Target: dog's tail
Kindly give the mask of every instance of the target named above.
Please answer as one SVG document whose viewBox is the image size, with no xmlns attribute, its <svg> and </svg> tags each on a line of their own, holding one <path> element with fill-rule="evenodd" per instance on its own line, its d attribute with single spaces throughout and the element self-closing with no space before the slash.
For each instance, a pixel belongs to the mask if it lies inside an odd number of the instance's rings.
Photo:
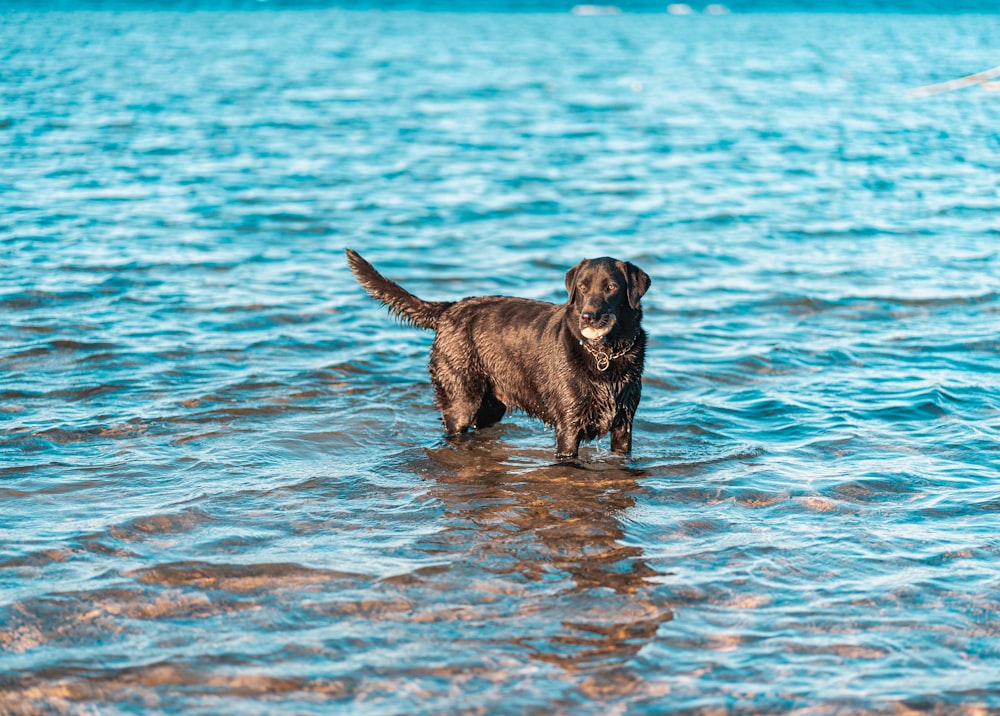
<svg viewBox="0 0 1000 716">
<path fill-rule="evenodd" d="M 404 321 L 417 327 L 429 329 L 436 329 L 439 317 L 454 302 L 431 302 L 422 300 L 411 294 L 396 283 L 384 277 L 367 261 L 349 247 L 346 252 L 349 265 L 355 276 L 370 296 L 387 306 L 390 312 Z"/>
</svg>

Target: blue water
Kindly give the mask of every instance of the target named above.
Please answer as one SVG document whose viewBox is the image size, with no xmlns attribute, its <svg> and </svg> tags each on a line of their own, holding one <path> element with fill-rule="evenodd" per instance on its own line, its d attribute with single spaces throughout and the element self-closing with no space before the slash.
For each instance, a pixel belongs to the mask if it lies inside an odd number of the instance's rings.
<svg viewBox="0 0 1000 716">
<path fill-rule="evenodd" d="M 596 16 L 338 10 L 38 12 L 20 7 L 0 14 L 0 487 L 0 713 L 371 714 L 466 713 L 998 713 L 1000 705 L 1000 93 L 979 87 L 915 100 L 906 91 L 999 65 L 1000 15 L 774 14 Z M 501 293 L 562 302 L 564 271 L 584 257 L 609 254 L 637 262 L 654 280 L 643 302 L 650 343 L 631 460 L 613 457 L 605 440 L 585 447 L 580 468 L 554 465 L 553 431 L 520 415 L 455 446 L 444 441 L 425 366 L 431 335 L 396 324 L 352 281 L 341 250 L 348 245 L 428 300 Z"/>
</svg>

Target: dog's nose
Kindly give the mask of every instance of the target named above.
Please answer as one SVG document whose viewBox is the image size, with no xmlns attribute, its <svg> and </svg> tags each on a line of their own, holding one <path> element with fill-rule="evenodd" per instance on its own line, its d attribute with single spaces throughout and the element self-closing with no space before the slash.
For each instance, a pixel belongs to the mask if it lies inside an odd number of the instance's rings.
<svg viewBox="0 0 1000 716">
<path fill-rule="evenodd" d="M 594 321 L 597 317 L 596 313 L 589 311 L 583 311 L 580 315 L 580 319 L 587 322 Z"/>
</svg>

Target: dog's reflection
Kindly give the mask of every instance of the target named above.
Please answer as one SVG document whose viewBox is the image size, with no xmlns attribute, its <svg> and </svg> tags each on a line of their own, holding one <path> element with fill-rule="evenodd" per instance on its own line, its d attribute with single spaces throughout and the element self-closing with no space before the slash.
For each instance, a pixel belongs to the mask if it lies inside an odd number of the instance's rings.
<svg viewBox="0 0 1000 716">
<path fill-rule="evenodd" d="M 497 638 L 528 650 L 535 658 L 573 669 L 622 664 L 653 639 L 660 625 L 673 617 L 663 591 L 653 579 L 658 573 L 644 561 L 642 548 L 625 543 L 624 515 L 635 505 L 636 473 L 621 462 L 547 466 L 544 453 L 537 454 L 538 463 L 518 465 L 511 452 L 493 441 L 472 440 L 466 443 L 427 450 L 425 468 L 433 482 L 432 493 L 444 503 L 450 527 L 426 543 L 428 550 L 464 553 L 460 557 L 469 579 L 490 581 L 499 601 L 506 598 L 513 613 L 497 624 Z"/>
</svg>

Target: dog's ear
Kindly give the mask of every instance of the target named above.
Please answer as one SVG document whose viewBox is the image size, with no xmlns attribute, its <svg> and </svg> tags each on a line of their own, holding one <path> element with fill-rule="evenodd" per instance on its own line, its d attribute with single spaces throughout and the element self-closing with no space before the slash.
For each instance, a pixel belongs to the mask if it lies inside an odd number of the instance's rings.
<svg viewBox="0 0 1000 716">
<path fill-rule="evenodd" d="M 573 304 L 576 298 L 577 286 L 576 278 L 579 271 L 585 262 L 582 261 L 567 272 L 565 278 L 566 287 L 568 295 L 568 303 Z"/>
<path fill-rule="evenodd" d="M 625 272 L 628 280 L 627 293 L 629 304 L 631 308 L 636 309 L 640 308 L 640 299 L 647 291 L 651 284 L 651 279 L 644 271 L 630 262 L 625 262 Z"/>
</svg>

